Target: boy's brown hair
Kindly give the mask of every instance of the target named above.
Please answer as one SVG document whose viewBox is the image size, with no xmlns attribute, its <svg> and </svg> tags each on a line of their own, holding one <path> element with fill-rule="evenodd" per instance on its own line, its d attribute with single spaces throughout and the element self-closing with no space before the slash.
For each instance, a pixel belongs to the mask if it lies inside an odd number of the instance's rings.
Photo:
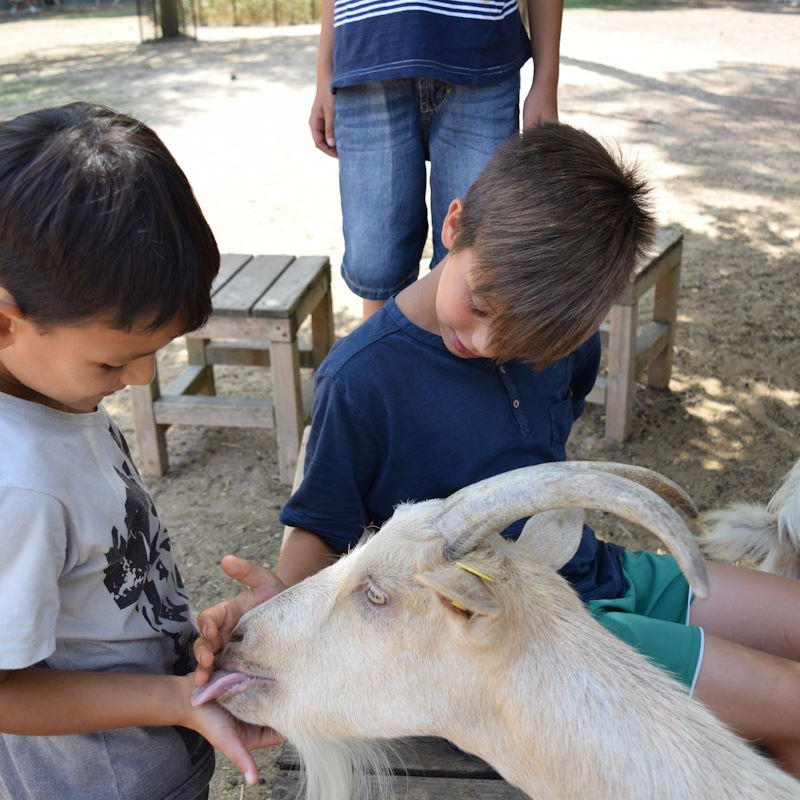
<svg viewBox="0 0 800 800">
<path fill-rule="evenodd" d="M 466 194 L 453 250 L 473 249 L 473 291 L 495 316 L 491 325 L 491 345 L 495 360 L 525 359 L 541 369 L 571 352 L 594 332 L 631 277 L 637 260 L 651 244 L 655 225 L 648 203 L 648 188 L 634 166 L 626 166 L 590 134 L 563 124 L 548 123 L 524 131 L 501 146 Z"/>
</svg>

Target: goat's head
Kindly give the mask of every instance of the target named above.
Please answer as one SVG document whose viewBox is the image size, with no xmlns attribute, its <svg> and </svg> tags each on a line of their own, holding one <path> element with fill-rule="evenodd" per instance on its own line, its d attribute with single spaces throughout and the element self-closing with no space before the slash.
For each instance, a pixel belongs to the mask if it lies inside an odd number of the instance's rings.
<svg viewBox="0 0 800 800">
<path fill-rule="evenodd" d="M 223 652 L 223 672 L 198 696 L 201 701 L 214 698 L 243 720 L 272 726 L 291 740 L 310 729 L 320 736 L 335 739 L 381 738 L 447 732 L 443 712 L 451 717 L 474 682 L 496 684 L 508 666 L 505 647 L 519 647 L 515 607 L 521 594 L 540 597 L 543 602 L 525 605 L 542 608 L 541 616 L 559 605 L 580 602 L 554 570 L 570 560 L 580 541 L 584 507 L 604 510 L 641 524 L 658 534 L 674 554 L 698 597 L 707 594 L 705 567 L 691 532 L 665 498 L 696 515 L 693 503 L 675 484 L 645 469 L 593 462 L 571 462 L 523 468 L 474 484 L 447 498 L 400 506 L 380 531 L 328 568 L 276 596 L 243 617 L 234 640 Z M 531 515 L 517 545 L 493 536 L 514 521 Z M 527 564 L 524 585 L 519 585 L 519 562 Z M 536 630 L 538 622 L 526 618 L 524 630 Z"/>
</svg>

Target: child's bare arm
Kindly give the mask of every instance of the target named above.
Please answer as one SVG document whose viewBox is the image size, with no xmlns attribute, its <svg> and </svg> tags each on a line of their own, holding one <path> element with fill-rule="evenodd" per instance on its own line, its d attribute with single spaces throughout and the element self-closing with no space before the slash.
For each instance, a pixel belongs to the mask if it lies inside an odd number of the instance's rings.
<svg viewBox="0 0 800 800">
<path fill-rule="evenodd" d="M 0 730 L 7 733 L 36 736 L 76 734 L 133 726 L 156 726 L 177 725 L 193 729 L 202 735 L 240 769 L 251 786 L 257 779 L 257 770 L 249 750 L 271 745 L 281 740 L 272 729 L 249 725 L 236 720 L 217 704 L 210 704 L 198 708 L 191 706 L 192 676 L 145 675 L 108 672 L 67 671 L 36 668 L 25 669 L 0 671 Z"/>
<path fill-rule="evenodd" d="M 532 53 L 534 62 L 534 76 L 532 86 L 525 99 L 523 107 L 523 128 L 527 128 L 542 122 L 558 120 L 557 93 L 559 73 L 559 58 L 563 0 L 526 0 L 531 32 Z"/>
<path fill-rule="evenodd" d="M 286 586 L 290 586 L 296 583 L 328 566 L 340 557 L 341 553 L 333 548 L 312 531 L 297 527 L 292 530 L 283 546 L 279 557 L 276 573 Z"/>
<path fill-rule="evenodd" d="M 330 87 L 333 69 L 334 0 L 323 0 L 317 62 L 317 88 L 309 120 L 309 124 L 316 147 L 332 157 L 338 157 L 335 142 L 334 115 L 335 99 Z"/>
</svg>

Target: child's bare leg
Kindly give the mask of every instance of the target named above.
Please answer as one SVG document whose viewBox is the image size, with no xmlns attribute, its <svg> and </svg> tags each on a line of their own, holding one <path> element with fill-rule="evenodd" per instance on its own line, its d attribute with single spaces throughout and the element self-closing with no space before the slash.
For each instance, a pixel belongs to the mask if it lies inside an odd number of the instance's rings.
<svg viewBox="0 0 800 800">
<path fill-rule="evenodd" d="M 800 582 L 756 571 L 709 563 L 710 593 L 706 601 L 696 600 L 691 609 L 691 623 L 702 626 L 706 634 L 704 655 L 695 689 L 695 696 L 731 727 L 745 737 L 765 747 L 792 773 L 800 778 L 800 614 Z"/>
</svg>

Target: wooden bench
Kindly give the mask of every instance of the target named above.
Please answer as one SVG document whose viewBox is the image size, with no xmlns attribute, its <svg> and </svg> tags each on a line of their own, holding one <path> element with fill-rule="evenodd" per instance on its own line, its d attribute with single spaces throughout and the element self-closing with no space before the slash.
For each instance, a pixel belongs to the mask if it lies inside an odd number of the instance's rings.
<svg viewBox="0 0 800 800">
<path fill-rule="evenodd" d="M 146 475 L 163 475 L 168 466 L 165 430 L 172 424 L 269 428 L 276 431 L 280 480 L 292 484 L 304 425 L 309 421 L 313 396 L 313 375 L 303 383 L 300 367 L 317 368 L 334 342 L 330 264 L 326 256 L 245 255 L 228 254 L 222 256 L 220 271 L 212 287 L 213 314 L 204 327 L 186 336 L 188 367 L 162 393 L 157 374 L 149 386 L 130 386 L 141 470 Z M 213 364 L 231 364 L 272 368 L 273 397 L 216 396 Z M 311 318 L 311 347 L 300 348 L 296 333 L 309 314 Z"/>
<path fill-rule="evenodd" d="M 648 369 L 648 386 L 668 389 L 671 373 L 676 323 L 683 235 L 678 228 L 665 228 L 658 231 L 654 245 L 650 253 L 637 267 L 634 279 L 611 309 L 608 322 L 601 326 L 601 335 L 607 359 L 606 375 L 599 377 L 587 401 L 605 406 L 606 413 L 605 436 L 617 442 L 624 442 L 630 434 L 634 407 L 634 393 L 636 378 L 643 370 Z M 640 329 L 638 325 L 638 301 L 650 290 L 654 291 L 652 321 Z"/>
<path fill-rule="evenodd" d="M 390 764 L 392 772 L 390 797 L 397 800 L 526 800 L 527 795 L 505 782 L 490 766 L 480 759 L 457 750 L 444 740 L 430 737 L 420 737 L 393 741 L 390 751 Z M 290 745 L 285 745 L 278 762 L 279 774 L 272 787 L 272 800 L 294 800 L 300 796 L 298 792 L 303 776 L 296 752 Z"/>
</svg>

